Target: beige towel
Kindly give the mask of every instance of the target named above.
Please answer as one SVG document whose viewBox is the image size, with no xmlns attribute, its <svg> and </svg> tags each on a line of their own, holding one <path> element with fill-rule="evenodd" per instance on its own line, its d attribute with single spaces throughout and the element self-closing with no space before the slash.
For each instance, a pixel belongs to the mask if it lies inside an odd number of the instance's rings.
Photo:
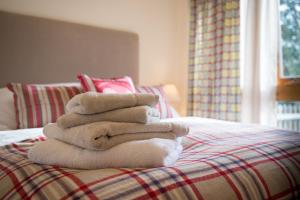
<svg viewBox="0 0 300 200">
<path fill-rule="evenodd" d="M 95 114 L 83 115 L 75 113 L 68 113 L 61 116 L 57 119 L 57 125 L 61 128 L 68 128 L 89 123 L 101 121 L 127 122 L 136 123 L 145 123 L 158 122 L 160 119 L 160 114 L 158 110 L 152 107 L 146 106 L 136 106 L 138 107 L 134 107 L 119 109 L 102 113 Z"/>
<path fill-rule="evenodd" d="M 108 94 L 93 92 L 87 92 L 85 93 L 79 94 L 75 96 L 67 103 L 66 108 L 67 112 L 73 112 L 81 114 L 91 114 L 104 112 L 122 108 L 126 108 L 131 107 L 144 105 L 153 106 L 158 103 L 159 98 L 157 95 L 147 94 Z"/>
<path fill-rule="evenodd" d="M 93 151 L 81 148 L 53 139 L 48 139 L 45 141 L 36 143 L 28 152 L 28 156 L 30 160 L 36 163 L 52 165 L 56 165 L 64 167 L 83 169 L 93 169 L 117 167 L 137 168 L 146 167 L 155 167 L 170 166 L 174 164 L 182 151 L 182 146 L 179 141 L 154 138 L 153 139 L 128 142 L 118 145 L 105 151 Z"/>
<path fill-rule="evenodd" d="M 186 135 L 188 132 L 188 128 L 177 124 L 160 122 L 156 123 L 141 124 L 135 123 L 129 123 L 109 122 L 103 121 L 105 122 L 96 122 L 89 124 L 74 127 L 70 128 L 64 129 L 59 128 L 56 123 L 49 124 L 44 127 L 43 132 L 48 138 L 53 138 L 84 148 L 94 150 L 105 150 L 110 148 L 114 146 L 128 141 L 137 140 L 144 140 L 154 138 L 174 139 L 178 137 Z"/>
</svg>

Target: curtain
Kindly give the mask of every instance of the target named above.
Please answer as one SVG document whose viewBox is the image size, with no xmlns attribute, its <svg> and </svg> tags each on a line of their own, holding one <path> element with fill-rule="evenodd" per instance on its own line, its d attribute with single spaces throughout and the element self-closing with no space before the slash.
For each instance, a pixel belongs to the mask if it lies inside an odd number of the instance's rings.
<svg viewBox="0 0 300 200">
<path fill-rule="evenodd" d="M 188 111 L 189 115 L 205 117 L 226 120 L 238 121 L 240 118 L 240 82 L 239 59 L 239 36 L 240 32 L 239 25 L 239 0 L 191 0 L 190 44 L 189 67 Z"/>
<path fill-rule="evenodd" d="M 243 122 L 256 123 L 268 125 L 276 125 L 276 104 L 275 100 L 276 86 L 276 75 L 278 60 L 278 46 L 280 33 L 279 14 L 279 0 L 241 0 L 241 49 L 240 47 L 241 74 L 242 101 L 241 110 L 241 118 Z"/>
</svg>

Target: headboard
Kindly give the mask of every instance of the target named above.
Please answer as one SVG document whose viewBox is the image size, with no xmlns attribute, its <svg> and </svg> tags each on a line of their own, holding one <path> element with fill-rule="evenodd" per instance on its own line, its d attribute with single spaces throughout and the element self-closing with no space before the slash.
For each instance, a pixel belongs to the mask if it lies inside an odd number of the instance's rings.
<svg viewBox="0 0 300 200">
<path fill-rule="evenodd" d="M 0 11 L 0 88 L 9 82 L 36 83 L 57 83 L 75 81 L 78 73 L 83 72 L 95 76 L 107 78 L 127 75 L 131 76 L 137 84 L 139 80 L 138 59 L 138 34 L 71 23 L 23 15 L 9 13 Z"/>
</svg>

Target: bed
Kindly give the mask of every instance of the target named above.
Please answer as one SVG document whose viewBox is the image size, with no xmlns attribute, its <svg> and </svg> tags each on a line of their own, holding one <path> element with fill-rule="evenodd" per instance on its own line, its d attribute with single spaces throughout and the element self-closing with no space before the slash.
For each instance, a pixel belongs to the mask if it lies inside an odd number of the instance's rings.
<svg viewBox="0 0 300 200">
<path fill-rule="evenodd" d="M 42 128 L 12 130 L 0 131 L 0 199 L 250 199 L 300 199 L 300 133 L 268 127 L 194 117 L 177 117 L 163 120 L 182 123 L 189 127 L 191 133 L 183 138 L 183 150 L 178 161 L 172 167 L 148 168 L 111 168 L 92 170 L 84 170 L 64 168 L 56 166 L 35 164 L 28 160 L 27 155 L 28 151 L 35 143 L 46 139 L 42 132 Z M 74 75 L 83 70 L 90 73 L 104 77 L 127 75 L 131 76 L 137 85 L 139 81 L 138 70 L 138 38 L 136 34 L 120 31 L 98 28 L 51 20 L 0 12 L 0 22 L 1 30 L 7 30 L 0 32 L 0 65 L 5 67 L 0 68 L 0 85 L 3 86 L 8 82 L 14 81 L 30 83 L 57 83 L 74 81 Z M 32 45 L 28 51 L 28 43 Z"/>
</svg>

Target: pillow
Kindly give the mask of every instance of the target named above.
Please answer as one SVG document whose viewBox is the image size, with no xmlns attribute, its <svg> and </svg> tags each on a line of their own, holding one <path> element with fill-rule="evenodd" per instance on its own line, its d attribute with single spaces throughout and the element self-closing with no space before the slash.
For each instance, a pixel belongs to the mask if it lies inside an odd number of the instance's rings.
<svg viewBox="0 0 300 200">
<path fill-rule="evenodd" d="M 102 93 L 133 93 L 135 92 L 135 88 L 132 80 L 130 77 L 126 76 L 118 78 L 105 79 L 95 78 L 89 76 L 85 74 L 80 74 L 77 76 L 81 83 L 82 87 L 85 92 L 92 91 L 96 91 Z"/>
<path fill-rule="evenodd" d="M 16 129 L 17 125 L 16 122 L 16 118 L 14 105 L 13 94 L 11 91 L 6 88 L 0 88 L 0 130 L 3 130 Z"/>
<path fill-rule="evenodd" d="M 163 90 L 163 86 L 140 86 L 142 87 L 137 87 L 136 90 L 137 93 L 146 93 L 155 94 L 159 96 L 159 101 L 157 105 L 156 106 L 157 108 L 160 112 L 161 119 L 169 118 L 178 117 L 178 115 L 176 111 L 167 103 L 166 96 L 165 92 Z"/>
<path fill-rule="evenodd" d="M 51 122 L 55 122 L 58 117 L 65 113 L 65 105 L 73 96 L 82 92 L 81 86 L 66 86 L 58 84 L 56 85 L 45 85 L 29 84 L 11 83 L 6 86 L 14 93 L 14 103 L 16 115 L 17 128 L 34 128 L 41 127 Z"/>
<path fill-rule="evenodd" d="M 181 117 L 180 115 L 173 106 L 170 105 L 169 104 L 170 108 L 172 115 L 171 113 L 172 117 L 172 118 L 176 118 Z"/>
</svg>

